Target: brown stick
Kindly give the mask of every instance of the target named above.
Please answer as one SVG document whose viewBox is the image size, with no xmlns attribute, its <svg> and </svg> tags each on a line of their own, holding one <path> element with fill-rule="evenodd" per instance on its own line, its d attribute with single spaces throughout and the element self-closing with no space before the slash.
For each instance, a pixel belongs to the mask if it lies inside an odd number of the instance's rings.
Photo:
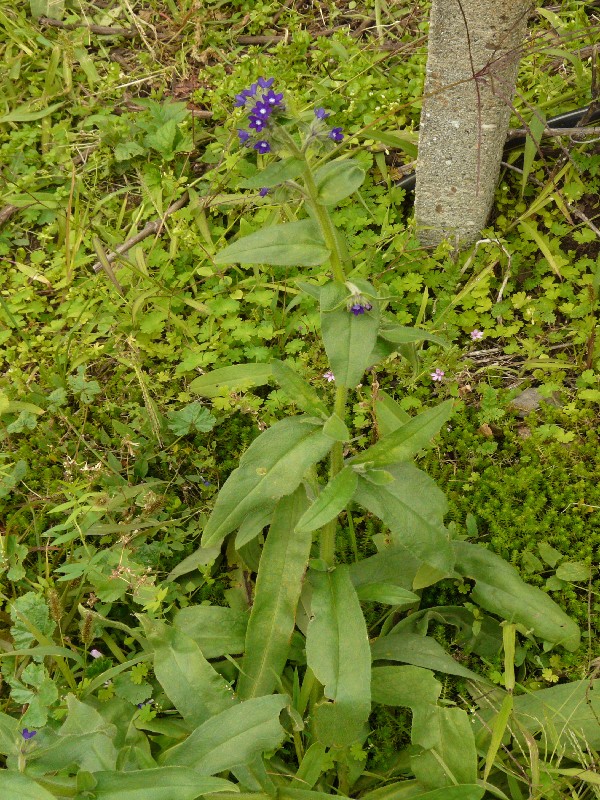
<svg viewBox="0 0 600 800">
<path fill-rule="evenodd" d="M 19 207 L 11 204 L 9 204 L 0 209 L 0 227 L 15 213 L 19 210 Z"/>
<path fill-rule="evenodd" d="M 65 30 L 74 30 L 80 28 L 86 28 L 92 33 L 103 36 L 118 36 L 126 38 L 134 38 L 138 35 L 137 31 L 122 28 L 101 26 L 92 24 L 80 23 L 65 23 L 61 21 L 45 17 L 40 17 L 38 21 L 42 26 L 53 27 Z"/>
<path fill-rule="evenodd" d="M 156 219 L 149 223 L 140 231 L 115 248 L 113 252 L 107 255 L 108 264 L 114 262 L 118 257 L 149 236 L 160 232 L 167 218 L 187 204 L 190 198 L 187 190 L 180 198 L 168 207 L 163 216 Z M 104 268 L 99 260 L 93 265 L 93 269 L 96 273 Z"/>
</svg>

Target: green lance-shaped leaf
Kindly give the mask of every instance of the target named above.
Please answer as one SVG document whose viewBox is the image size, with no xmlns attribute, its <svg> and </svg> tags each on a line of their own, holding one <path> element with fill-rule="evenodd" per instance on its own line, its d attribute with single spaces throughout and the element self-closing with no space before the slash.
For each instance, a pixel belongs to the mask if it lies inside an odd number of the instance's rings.
<svg viewBox="0 0 600 800">
<path fill-rule="evenodd" d="M 296 530 L 300 532 L 313 531 L 322 527 L 337 516 L 347 505 L 352 498 L 357 487 L 358 479 L 354 471 L 347 467 L 339 472 L 323 489 L 315 501 L 305 513 L 297 524 Z"/>
<path fill-rule="evenodd" d="M 379 307 L 373 287 L 365 281 L 354 280 L 353 282 L 372 306 L 371 310 L 357 315 L 347 310 L 347 304 L 351 296 L 349 291 L 345 285 L 337 282 L 330 281 L 322 287 L 320 296 L 321 328 L 324 345 L 337 385 L 353 388 L 362 380 L 365 371 L 371 363 L 370 359 L 377 339 L 379 323 Z"/>
<path fill-rule="evenodd" d="M 295 622 L 296 610 L 309 557 L 312 540 L 311 532 L 297 533 L 295 526 L 308 504 L 304 487 L 299 487 L 293 494 L 280 500 L 276 507 L 260 560 L 254 601 L 247 629 L 245 652 L 236 689 L 238 695 L 242 700 L 269 694 L 275 689 L 285 666 Z"/>
<path fill-rule="evenodd" d="M 406 608 L 414 605 L 420 601 L 420 597 L 415 593 L 388 583 L 376 582 L 377 583 L 368 584 L 356 590 L 360 601 L 369 601 Z"/>
<path fill-rule="evenodd" d="M 271 364 L 273 377 L 288 396 L 297 406 L 307 413 L 321 417 L 325 419 L 330 415 L 330 411 L 321 399 L 315 389 L 302 378 L 298 373 L 283 362 L 275 359 Z"/>
<path fill-rule="evenodd" d="M 436 435 L 442 426 L 452 415 L 453 401 L 449 400 L 437 406 L 425 410 L 388 434 L 384 436 L 375 444 L 357 456 L 351 459 L 351 464 L 363 464 L 371 461 L 374 466 L 382 466 L 400 461 L 407 461 L 429 444 L 432 437 Z"/>
<path fill-rule="evenodd" d="M 317 202 L 322 205 L 330 206 L 336 204 L 356 191 L 362 184 L 365 178 L 365 171 L 353 160 L 348 159 L 329 162 L 317 170 L 314 177 L 317 188 Z"/>
<path fill-rule="evenodd" d="M 379 433 L 380 437 L 383 437 L 410 421 L 411 419 L 410 415 L 405 411 L 401 407 L 392 397 L 383 390 L 379 390 L 375 399 L 374 405 Z"/>
<path fill-rule="evenodd" d="M 323 433 L 321 420 L 310 417 L 299 416 L 282 420 L 261 434 L 250 446 L 240 460 L 239 467 L 231 474 L 219 493 L 212 513 L 205 528 L 202 543 L 203 547 L 213 546 L 222 542 L 226 535 L 238 527 L 248 512 L 260 507 L 273 507 L 278 499 L 293 492 L 300 483 L 307 469 L 322 459 L 329 451 L 334 442 Z"/>
<path fill-rule="evenodd" d="M 208 793 L 237 791 L 235 784 L 221 778 L 203 776 L 194 770 L 186 767 L 174 766 L 122 772 L 101 772 L 93 774 L 97 783 L 93 790 L 95 800 L 194 800 Z"/>
<path fill-rule="evenodd" d="M 334 702 L 321 704 L 315 708 L 314 715 L 317 738 L 326 746 L 344 746 L 356 741 L 370 713 L 370 687 L 371 659 L 367 629 L 358 598 L 349 576 L 348 567 L 340 566 L 328 572 L 311 571 L 310 582 L 313 588 L 311 603 L 311 619 L 307 629 L 306 649 L 307 663 L 323 686 L 325 697 Z"/>
<path fill-rule="evenodd" d="M 458 675 L 472 680 L 487 682 L 483 678 L 462 665 L 451 657 L 437 641 L 431 637 L 404 632 L 401 634 L 397 634 L 381 637 L 374 642 L 371 647 L 373 660 L 397 661 L 449 674 Z"/>
<path fill-rule="evenodd" d="M 473 600 L 484 609 L 499 616 L 508 621 L 520 624 L 551 645 L 561 645 L 570 651 L 574 651 L 579 647 L 580 633 L 578 625 L 541 589 L 526 584 L 520 577 L 516 569 L 499 556 L 481 546 L 461 541 L 452 542 L 456 557 L 455 569 L 459 574 L 477 581 L 471 593 Z"/>
<path fill-rule="evenodd" d="M 194 730 L 185 741 L 167 750 L 159 760 L 165 766 L 185 766 L 190 767 L 203 775 L 212 775 L 239 765 L 248 764 L 257 756 L 280 745 L 285 733 L 279 721 L 280 712 L 289 703 L 289 697 L 280 695 L 272 695 L 264 697 L 254 698 L 238 704 L 210 719 Z"/>
<path fill-rule="evenodd" d="M 362 800 L 482 800 L 486 788 L 475 785 L 448 786 L 433 790 L 424 789 L 419 781 L 413 780 L 403 780 L 372 791 L 362 796 Z"/>
<path fill-rule="evenodd" d="M 386 705 L 410 708 L 414 711 L 419 708 L 428 705 L 436 705 L 441 694 L 442 686 L 430 670 L 412 665 L 394 666 L 373 667 L 372 672 L 372 696 L 373 702 Z"/>
<path fill-rule="evenodd" d="M 20 800 L 55 800 L 55 796 L 41 786 L 28 776 L 22 773 L 10 771 L 3 769 L 0 772 L 0 796 L 7 799 L 12 798 Z"/>
<path fill-rule="evenodd" d="M 415 557 L 445 574 L 449 574 L 453 568 L 454 554 L 443 521 L 447 508 L 447 502 L 444 494 L 430 477 L 411 464 L 388 465 L 387 471 L 395 478 L 392 483 L 377 485 L 360 476 L 354 500 L 382 520 L 390 530 L 394 547 L 405 549 L 411 558 Z"/>
<path fill-rule="evenodd" d="M 411 587 L 422 562 L 404 547 L 388 546 L 376 554 L 368 557 L 350 565 L 350 573 L 353 585 L 357 588 L 373 583 L 382 582 L 389 583 L 407 589 Z"/>
<path fill-rule="evenodd" d="M 385 322 L 380 328 L 379 335 L 384 339 L 394 344 L 407 344 L 425 341 L 430 341 L 446 348 L 450 346 L 448 341 L 442 337 L 417 328 L 402 326 Z"/>
<path fill-rule="evenodd" d="M 231 608 L 205 605 L 197 605 L 184 608 L 177 611 L 174 617 L 174 625 L 184 632 L 196 642 L 205 658 L 210 659 L 219 658 L 225 655 L 238 654 L 244 651 L 248 614 L 244 611 L 237 611 Z"/>
<path fill-rule="evenodd" d="M 471 718 L 463 709 L 430 706 L 414 715 L 411 736 L 413 746 L 421 747 L 422 751 L 411 757 L 411 768 L 417 779 L 427 788 L 433 789 L 460 784 L 474 785 L 477 780 L 477 768 L 478 760 Z"/>
<path fill-rule="evenodd" d="M 211 371 L 194 379 L 190 385 L 191 391 L 204 397 L 214 397 L 220 394 L 222 390 L 235 391 L 267 383 L 272 377 L 272 364 L 260 363 L 252 363 L 226 367 Z"/>
<path fill-rule="evenodd" d="M 145 628 L 150 642 L 154 647 L 154 672 L 165 693 L 185 720 L 192 727 L 196 727 L 211 717 L 230 707 L 236 702 L 232 688 L 206 659 L 197 643 L 181 629 L 153 620 L 145 620 Z"/>
<path fill-rule="evenodd" d="M 330 253 L 324 242 L 318 225 L 310 220 L 298 221 L 276 225 L 263 229 L 237 240 L 217 253 L 214 257 L 215 264 L 260 264 L 294 266 L 314 266 L 322 264 L 328 260 Z"/>
<path fill-rule="evenodd" d="M 427 789 L 457 783 L 470 785 L 473 790 L 477 775 L 477 755 L 471 721 L 465 712 L 459 709 L 448 709 L 438 706 L 442 685 L 429 670 L 414 666 L 387 666 L 372 668 L 372 694 L 374 702 L 395 706 L 411 708 L 413 715 L 413 723 L 411 737 L 413 745 L 419 749 L 411 759 L 411 765 L 421 784 Z M 439 794 L 437 800 L 445 800 L 456 795 Z M 428 792 L 422 795 L 418 792 L 415 797 L 430 797 Z"/>
<path fill-rule="evenodd" d="M 304 167 L 304 162 L 292 156 L 273 163 L 261 170 L 255 175 L 242 183 L 243 187 L 251 189 L 270 188 L 276 186 L 289 180 L 293 180 L 299 176 L 302 172 Z"/>
</svg>

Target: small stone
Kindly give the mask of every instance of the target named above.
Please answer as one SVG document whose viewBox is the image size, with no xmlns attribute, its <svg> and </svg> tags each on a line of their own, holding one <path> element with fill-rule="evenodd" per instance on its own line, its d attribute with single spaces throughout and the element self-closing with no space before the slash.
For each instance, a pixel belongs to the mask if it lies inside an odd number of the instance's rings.
<svg viewBox="0 0 600 800">
<path fill-rule="evenodd" d="M 535 387 L 527 388 L 511 401 L 509 407 L 516 411 L 519 417 L 524 418 L 534 411 L 538 410 L 542 403 L 547 403 L 556 407 L 560 407 L 561 403 L 557 392 L 550 397 L 543 397 Z"/>
</svg>

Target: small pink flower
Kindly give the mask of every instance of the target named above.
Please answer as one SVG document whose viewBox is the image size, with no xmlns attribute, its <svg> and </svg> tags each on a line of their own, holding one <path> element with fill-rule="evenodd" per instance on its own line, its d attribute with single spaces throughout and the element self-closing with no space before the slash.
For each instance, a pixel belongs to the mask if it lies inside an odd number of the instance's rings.
<svg viewBox="0 0 600 800">
<path fill-rule="evenodd" d="M 441 369 L 437 368 L 435 372 L 431 373 L 431 377 L 433 381 L 439 381 L 441 382 L 445 374 Z"/>
<path fill-rule="evenodd" d="M 335 381 L 335 377 L 332 371 L 328 371 L 324 373 L 322 377 L 326 379 L 328 381 L 326 382 L 331 382 Z"/>
<path fill-rule="evenodd" d="M 96 649 L 92 649 L 89 654 L 95 659 L 104 657 L 103 656 L 103 655 L 100 651 Z"/>
<path fill-rule="evenodd" d="M 479 340 L 483 338 L 484 334 L 483 332 L 477 329 L 474 330 L 470 332 L 470 336 L 473 341 L 475 341 Z"/>
</svg>

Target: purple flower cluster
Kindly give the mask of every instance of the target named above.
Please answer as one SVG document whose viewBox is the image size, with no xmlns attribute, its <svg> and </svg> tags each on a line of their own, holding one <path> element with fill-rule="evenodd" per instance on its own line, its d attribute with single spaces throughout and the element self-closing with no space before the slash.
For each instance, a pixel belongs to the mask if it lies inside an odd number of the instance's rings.
<svg viewBox="0 0 600 800">
<path fill-rule="evenodd" d="M 274 82 L 274 78 L 265 79 L 261 77 L 247 89 L 245 89 L 235 96 L 235 107 L 242 108 L 254 101 L 254 105 L 249 109 L 248 120 L 248 127 L 252 130 L 238 129 L 240 144 L 249 145 L 253 133 L 260 134 L 268 127 L 269 119 L 275 111 L 283 109 L 283 93 L 277 93 L 271 88 Z M 272 147 L 266 138 L 261 138 L 253 144 L 254 149 L 261 154 L 269 153 Z"/>
</svg>

